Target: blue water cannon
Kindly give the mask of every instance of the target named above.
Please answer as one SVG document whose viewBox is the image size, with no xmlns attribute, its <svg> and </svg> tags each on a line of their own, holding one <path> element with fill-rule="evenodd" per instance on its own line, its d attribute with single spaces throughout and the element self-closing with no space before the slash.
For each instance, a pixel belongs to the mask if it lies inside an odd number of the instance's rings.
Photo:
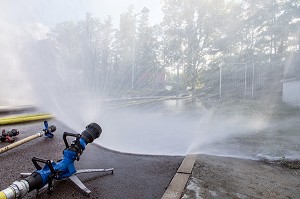
<svg viewBox="0 0 300 199">
<path fill-rule="evenodd" d="M 81 134 L 76 134 L 65 132 L 64 131 L 63 138 L 66 147 L 63 152 L 63 158 L 56 162 L 49 160 L 42 159 L 35 157 L 32 158 L 32 161 L 37 170 L 32 173 L 21 173 L 22 176 L 28 176 L 23 180 L 14 182 L 10 187 L 0 192 L 0 194 L 5 195 L 7 199 L 14 199 L 21 198 L 31 191 L 36 189 L 39 190 L 47 186 L 47 192 L 50 194 L 53 190 L 53 180 L 62 180 L 67 178 L 72 181 L 87 194 L 92 193 L 89 189 L 85 187 L 83 183 L 79 180 L 75 174 L 81 173 L 98 172 L 105 172 L 110 171 L 113 173 L 114 168 L 106 169 L 85 169 L 76 171 L 74 164 L 75 160 L 79 161 L 81 155 L 85 149 L 88 143 L 92 143 L 95 139 L 99 137 L 102 131 L 101 127 L 95 123 L 90 123 L 86 128 Z M 73 137 L 75 138 L 69 145 L 67 138 L 68 137 Z M 47 122 L 45 122 L 45 130 L 49 130 Z M 42 168 L 39 163 L 43 163 L 44 165 Z"/>
<path fill-rule="evenodd" d="M 66 147 L 63 153 L 63 158 L 56 163 L 52 161 L 33 157 L 32 161 L 35 166 L 37 170 L 30 176 L 26 178 L 30 183 L 34 178 L 34 181 L 40 183 L 35 183 L 34 189 L 39 189 L 43 187 L 48 183 L 48 192 L 51 193 L 52 189 L 52 180 L 59 180 L 67 178 L 76 173 L 76 170 L 74 164 L 75 159 L 78 161 L 87 144 L 92 142 L 99 137 L 102 131 L 101 127 L 95 123 L 90 123 L 86 128 L 81 134 L 75 134 L 64 132 L 63 137 L 64 142 Z M 68 136 L 75 137 L 75 138 L 71 144 L 68 143 L 67 138 Z M 38 162 L 46 164 L 43 168 L 38 164 Z M 34 174 L 37 173 L 38 175 Z"/>
</svg>

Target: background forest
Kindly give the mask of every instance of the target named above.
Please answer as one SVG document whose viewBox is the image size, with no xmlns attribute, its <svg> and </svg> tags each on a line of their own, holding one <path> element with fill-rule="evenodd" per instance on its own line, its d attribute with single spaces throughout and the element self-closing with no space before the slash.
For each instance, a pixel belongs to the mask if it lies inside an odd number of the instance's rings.
<svg viewBox="0 0 300 199">
<path fill-rule="evenodd" d="M 117 97 L 128 95 L 159 95 L 185 93 L 190 90 L 198 94 L 205 93 L 205 95 L 219 95 L 220 75 L 222 69 L 224 94 L 235 92 L 241 87 L 241 96 L 247 95 L 254 97 L 258 97 L 265 91 L 271 91 L 276 95 L 281 93 L 281 80 L 285 78 L 294 78 L 300 76 L 300 66 L 294 66 L 297 61 L 294 57 L 299 57 L 300 17 L 300 2 L 296 0 L 247 0 L 239 1 L 217 0 L 161 0 L 163 19 L 161 23 L 152 25 L 148 22 L 151 11 L 145 9 L 139 13 L 134 13 L 134 8 L 130 7 L 120 17 L 119 27 L 115 28 L 109 15 L 105 20 L 94 17 L 88 12 L 84 20 L 76 22 L 64 22 L 56 25 L 44 38 L 34 42 L 24 48 L 25 64 L 34 68 L 43 65 L 55 75 L 63 77 L 67 75 L 73 77 L 71 81 L 73 92 L 76 92 L 76 85 L 90 87 L 98 96 Z M 253 96 L 253 89 L 258 92 Z"/>
</svg>

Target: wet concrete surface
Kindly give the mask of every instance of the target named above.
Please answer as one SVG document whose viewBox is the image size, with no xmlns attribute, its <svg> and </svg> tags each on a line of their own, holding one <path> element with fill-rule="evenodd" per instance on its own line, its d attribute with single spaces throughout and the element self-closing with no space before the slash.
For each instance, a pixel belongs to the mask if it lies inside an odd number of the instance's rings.
<svg viewBox="0 0 300 199">
<path fill-rule="evenodd" d="M 110 198 L 108 199 L 119 198 L 161 198 L 181 163 L 184 157 L 176 156 L 162 156 L 140 155 L 129 154 L 112 151 L 95 144 L 88 144 L 79 161 L 74 162 L 76 169 L 109 168 L 115 168 L 114 174 L 106 173 L 100 173 L 78 174 L 79 179 L 92 191 L 89 198 Z M 36 170 L 31 160 L 33 156 L 45 159 L 50 159 L 54 161 L 61 159 L 63 151 L 65 147 L 62 137 L 64 131 L 72 133 L 82 133 L 73 131 L 61 122 L 54 120 L 50 120 L 49 125 L 54 124 L 58 128 L 53 139 L 45 138 L 38 138 L 8 151 L 0 155 L 0 161 L 1 165 L 0 170 L 0 190 L 4 189 L 17 180 L 21 180 L 20 175 L 21 172 L 31 172 Z M 57 181 L 54 186 L 54 191 L 51 196 L 42 191 L 37 197 L 35 190 L 29 193 L 23 198 L 62 198 L 66 199 L 73 198 L 88 198 L 86 195 L 69 180 Z M 16 139 L 19 140 L 28 136 L 34 134 L 43 129 L 43 121 L 26 124 L 19 124 L 7 126 L 1 126 L 0 129 L 10 130 L 13 128 L 19 129 L 20 133 Z M 9 143 L 0 143 L 0 148 L 5 146 Z"/>
<path fill-rule="evenodd" d="M 268 199 L 272 198 L 285 199 L 300 199 L 300 170 L 284 168 L 277 165 L 270 165 L 259 161 L 224 157 L 220 157 L 205 155 L 198 155 L 191 175 L 187 184 L 182 198 L 184 199 L 188 198 L 209 199 L 221 198 L 222 199 L 228 198 L 229 199 L 233 198 L 240 199 Z"/>
</svg>

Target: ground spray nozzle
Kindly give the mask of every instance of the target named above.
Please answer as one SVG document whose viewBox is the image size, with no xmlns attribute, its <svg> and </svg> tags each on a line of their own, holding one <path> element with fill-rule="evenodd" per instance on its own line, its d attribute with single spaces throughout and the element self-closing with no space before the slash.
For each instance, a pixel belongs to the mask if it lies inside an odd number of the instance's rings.
<svg viewBox="0 0 300 199">
<path fill-rule="evenodd" d="M 81 134 L 75 134 L 64 132 L 63 137 L 66 147 L 63 153 L 63 158 L 56 163 L 50 160 L 46 160 L 34 157 L 33 157 L 32 161 L 37 170 L 35 171 L 29 176 L 23 180 L 19 181 L 16 181 L 6 189 L 0 192 L 0 199 L 18 199 L 23 197 L 29 192 L 33 190 L 42 188 L 48 183 L 48 193 L 51 193 L 52 189 L 52 181 L 67 178 L 77 172 L 74 166 L 74 161 L 79 159 L 80 156 L 88 143 L 92 143 L 95 139 L 99 137 L 102 131 L 101 127 L 95 123 L 90 123 L 86 128 Z M 67 136 L 75 137 L 74 141 L 72 141 L 70 145 L 67 140 Z M 43 168 L 38 163 L 43 163 L 45 164 Z"/>
</svg>

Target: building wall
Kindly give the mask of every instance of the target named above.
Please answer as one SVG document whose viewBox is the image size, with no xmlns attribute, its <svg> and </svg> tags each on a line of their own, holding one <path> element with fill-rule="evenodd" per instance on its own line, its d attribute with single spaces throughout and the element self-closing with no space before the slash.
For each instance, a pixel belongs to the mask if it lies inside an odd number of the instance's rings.
<svg viewBox="0 0 300 199">
<path fill-rule="evenodd" d="M 290 105 L 297 106 L 299 106 L 300 108 L 300 80 L 295 80 L 291 81 L 287 81 L 283 82 L 283 92 L 282 101 Z"/>
</svg>

